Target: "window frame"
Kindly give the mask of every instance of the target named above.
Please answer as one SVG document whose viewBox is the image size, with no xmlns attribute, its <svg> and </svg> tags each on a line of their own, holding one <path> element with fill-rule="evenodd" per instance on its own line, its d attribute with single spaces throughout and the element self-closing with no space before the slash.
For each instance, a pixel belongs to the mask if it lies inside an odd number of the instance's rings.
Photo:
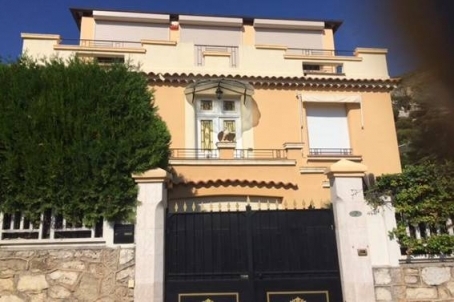
<svg viewBox="0 0 454 302">
<path fill-rule="evenodd" d="M 217 134 L 224 129 L 221 128 L 224 120 L 235 120 L 235 142 L 237 148 L 241 148 L 242 144 L 241 131 L 241 102 L 239 98 L 231 97 L 223 98 L 219 100 L 214 96 L 201 96 L 194 99 L 195 115 L 195 119 L 196 123 L 195 128 L 196 133 L 195 136 L 196 143 L 195 145 L 197 149 L 202 149 L 202 144 L 200 130 L 201 132 L 201 120 L 213 120 L 213 125 L 212 138 L 213 144 L 212 148 L 217 150 L 216 144 L 218 141 Z M 212 110 L 201 110 L 201 101 L 212 101 Z M 231 111 L 229 110 L 224 110 L 224 101 L 233 101 L 235 109 Z"/>
</svg>

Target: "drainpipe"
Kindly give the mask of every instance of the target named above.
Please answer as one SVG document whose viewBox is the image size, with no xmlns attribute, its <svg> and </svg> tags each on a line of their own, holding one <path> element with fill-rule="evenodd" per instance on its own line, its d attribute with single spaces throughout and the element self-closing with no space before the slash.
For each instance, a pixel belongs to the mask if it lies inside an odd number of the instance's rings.
<svg viewBox="0 0 454 302">
<path fill-rule="evenodd" d="M 298 105 L 299 110 L 300 124 L 300 142 L 303 142 L 303 117 L 304 119 L 303 114 L 302 109 L 303 111 L 302 101 L 302 97 L 301 92 L 298 92 L 296 95 L 297 100 L 299 104 Z"/>
</svg>

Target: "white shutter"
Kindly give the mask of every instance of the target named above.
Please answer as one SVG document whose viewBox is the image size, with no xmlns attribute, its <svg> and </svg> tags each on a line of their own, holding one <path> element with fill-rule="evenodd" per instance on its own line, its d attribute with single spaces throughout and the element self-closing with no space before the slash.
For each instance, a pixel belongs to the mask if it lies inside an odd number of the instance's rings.
<svg viewBox="0 0 454 302">
<path fill-rule="evenodd" d="M 124 41 L 139 42 L 143 39 L 154 40 L 169 40 L 169 24 L 145 23 L 126 22 L 110 21 L 96 21 L 95 32 L 95 40 Z"/>
<path fill-rule="evenodd" d="M 309 148 L 312 149 L 316 148 L 323 149 L 345 149 L 350 148 L 350 144 L 347 115 L 344 104 L 306 104 L 307 125 L 309 137 Z"/>
<path fill-rule="evenodd" d="M 279 45 L 286 46 L 290 48 L 313 49 L 323 49 L 323 36 L 322 31 L 297 30 L 291 29 L 277 29 L 261 28 L 257 28 L 255 35 L 255 44 L 270 45 Z"/>
</svg>

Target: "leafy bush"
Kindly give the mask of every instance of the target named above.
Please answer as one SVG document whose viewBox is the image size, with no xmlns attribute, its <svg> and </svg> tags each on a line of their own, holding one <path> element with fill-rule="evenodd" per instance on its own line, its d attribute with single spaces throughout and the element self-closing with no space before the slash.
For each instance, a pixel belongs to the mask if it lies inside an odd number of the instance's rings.
<svg viewBox="0 0 454 302">
<path fill-rule="evenodd" d="M 44 210 L 51 209 L 73 222 L 83 219 L 85 223 L 93 223 L 102 217 L 112 221 L 131 218 L 137 202 L 137 188 L 130 174 L 158 167 L 165 168 L 168 164 L 170 136 L 165 124 L 156 114 L 156 109 L 151 102 L 152 96 L 145 77 L 122 64 L 114 65 L 108 68 L 74 59 L 67 62 L 53 60 L 38 63 L 24 58 L 16 62 L 0 64 L 0 211 L 8 213 L 19 211 L 36 221 Z"/>
<path fill-rule="evenodd" d="M 406 166 L 401 174 L 385 175 L 377 179 L 375 186 L 366 193 L 366 198 L 372 205 L 379 206 L 383 203 L 382 196 L 386 195 L 391 197 L 398 216 L 398 227 L 392 231 L 391 236 L 396 237 L 401 245 L 405 248 L 408 254 L 418 253 L 431 254 L 448 254 L 453 252 L 454 244 L 454 237 L 447 234 L 446 222 L 454 216 L 454 165 L 449 162 L 442 164 L 426 163 Z M 424 230 L 428 229 L 432 235 L 426 237 L 423 233 L 421 240 L 414 237 L 408 235 L 406 229 L 407 225 L 417 226 Z"/>
</svg>

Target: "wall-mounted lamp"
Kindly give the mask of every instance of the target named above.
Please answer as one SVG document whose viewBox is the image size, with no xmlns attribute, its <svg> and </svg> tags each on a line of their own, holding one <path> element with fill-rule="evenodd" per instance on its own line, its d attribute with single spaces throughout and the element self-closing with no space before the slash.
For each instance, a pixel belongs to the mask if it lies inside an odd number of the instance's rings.
<svg viewBox="0 0 454 302">
<path fill-rule="evenodd" d="M 221 90 L 220 86 L 218 86 L 215 92 L 216 94 L 217 99 L 220 100 L 222 99 L 223 93 L 222 88 Z"/>
</svg>

